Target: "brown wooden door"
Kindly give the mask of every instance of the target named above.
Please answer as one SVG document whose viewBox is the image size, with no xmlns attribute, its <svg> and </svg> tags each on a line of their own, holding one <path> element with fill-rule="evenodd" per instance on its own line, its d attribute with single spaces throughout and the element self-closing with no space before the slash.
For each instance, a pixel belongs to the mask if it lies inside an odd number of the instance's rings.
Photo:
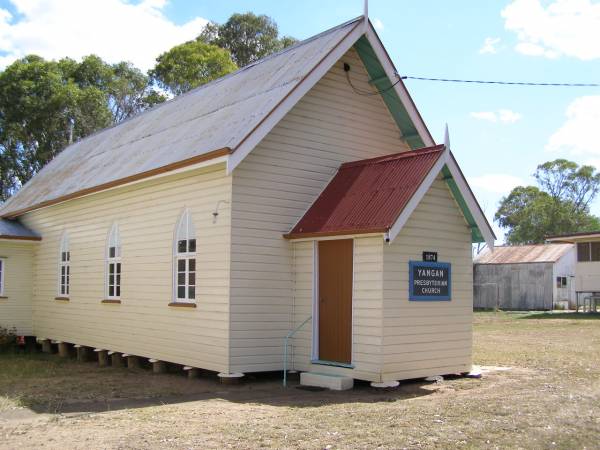
<svg viewBox="0 0 600 450">
<path fill-rule="evenodd" d="M 319 334 L 319 360 L 338 362 L 350 364 L 351 360 L 352 320 L 353 249 L 353 240 L 342 240 L 320 241 L 318 245 L 318 268 Z"/>
</svg>

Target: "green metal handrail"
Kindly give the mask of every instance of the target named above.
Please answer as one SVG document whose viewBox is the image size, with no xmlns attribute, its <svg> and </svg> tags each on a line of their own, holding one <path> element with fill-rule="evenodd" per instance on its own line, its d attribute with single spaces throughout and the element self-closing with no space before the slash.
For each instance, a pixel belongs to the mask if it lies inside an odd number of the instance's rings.
<svg viewBox="0 0 600 450">
<path fill-rule="evenodd" d="M 283 374 L 283 387 L 287 387 L 287 359 L 288 344 L 289 338 L 294 336 L 294 334 L 298 331 L 307 323 L 312 319 L 312 315 L 307 318 L 301 324 L 287 334 L 284 341 L 284 351 Z"/>
</svg>

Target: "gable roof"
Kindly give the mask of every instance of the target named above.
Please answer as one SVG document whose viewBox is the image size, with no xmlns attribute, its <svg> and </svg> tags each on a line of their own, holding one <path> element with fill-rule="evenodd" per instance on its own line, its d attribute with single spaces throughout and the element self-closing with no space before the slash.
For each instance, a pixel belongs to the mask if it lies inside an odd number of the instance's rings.
<svg viewBox="0 0 600 450">
<path fill-rule="evenodd" d="M 334 63 L 363 37 L 359 52 L 370 74 L 381 74 L 376 83 L 386 83 L 385 78 L 395 80 L 395 70 L 390 60 L 381 61 L 382 57 L 388 58 L 371 25 L 365 27 L 365 19 L 361 16 L 308 39 L 142 113 L 128 120 L 87 137 L 69 146 L 59 154 L 1 207 L 0 217 L 16 217 L 28 211 L 209 160 L 226 160 L 229 173 L 238 164 L 320 78 L 332 67 Z M 395 105 L 392 113 L 410 143 L 415 146 L 434 142 L 401 82 L 387 94 L 386 103 Z"/>
<path fill-rule="evenodd" d="M 504 264 L 527 263 L 539 263 L 546 262 L 553 263 L 557 261 L 569 251 L 573 249 L 573 244 L 542 244 L 538 245 L 502 246 L 495 247 L 493 251 L 487 249 L 475 258 L 474 264 Z"/>
<path fill-rule="evenodd" d="M 342 164 L 334 177 L 306 213 L 286 237 L 292 238 L 388 232 L 422 182 L 443 153 L 445 146 L 439 145 L 434 147 Z"/>
<path fill-rule="evenodd" d="M 16 220 L 0 219 L 0 239 L 22 240 L 37 241 L 41 240 L 41 237 L 26 227 Z"/>
<path fill-rule="evenodd" d="M 342 164 L 334 177 L 322 193 L 296 225 L 285 237 L 291 239 L 298 239 L 337 235 L 345 235 L 375 233 L 383 233 L 387 241 L 393 241 L 400 232 L 437 177 L 441 172 L 471 231 L 473 242 L 486 242 L 489 248 L 493 248 L 496 236 L 476 200 L 446 143 L 445 144 L 382 157 Z"/>
</svg>

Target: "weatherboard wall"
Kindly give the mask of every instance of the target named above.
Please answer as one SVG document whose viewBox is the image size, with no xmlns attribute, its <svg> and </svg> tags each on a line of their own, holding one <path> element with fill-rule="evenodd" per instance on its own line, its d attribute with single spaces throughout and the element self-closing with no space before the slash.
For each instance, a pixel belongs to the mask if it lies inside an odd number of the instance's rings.
<svg viewBox="0 0 600 450">
<path fill-rule="evenodd" d="M 471 233 L 463 216 L 446 183 L 439 176 L 411 216 L 400 233 L 391 244 L 383 246 L 383 305 L 382 318 L 383 340 L 383 357 L 382 380 L 388 381 L 467 371 L 471 370 L 473 289 L 471 243 Z M 438 252 L 438 262 L 451 263 L 451 301 L 409 301 L 409 260 L 421 261 L 423 251 Z"/>
<path fill-rule="evenodd" d="M 293 245 L 282 238 L 282 234 L 289 232 L 328 183 L 341 163 L 405 151 L 410 149 L 401 137 L 401 133 L 380 96 L 364 96 L 356 94 L 348 83 L 343 68 L 344 61 L 351 65 L 350 76 L 355 87 L 362 91 L 373 90 L 368 83 L 369 78 L 360 59 L 352 49 L 315 85 L 233 172 L 231 276 L 231 367 L 233 371 L 248 372 L 281 369 L 283 339 L 292 326 L 292 301 L 294 285 Z"/>
<path fill-rule="evenodd" d="M 231 177 L 226 176 L 224 163 L 211 167 L 168 176 L 80 198 L 29 213 L 22 218 L 24 223 L 43 237 L 35 252 L 33 295 L 33 332 L 39 337 L 79 344 L 218 371 L 228 371 L 229 309 L 229 266 Z M 197 308 L 168 307 L 173 298 L 173 241 L 176 224 L 184 208 L 189 208 L 196 228 L 197 244 Z M 106 238 L 113 223 L 118 223 L 122 248 L 122 273 L 121 304 L 103 304 L 104 290 Z M 71 293 L 69 302 L 56 300 L 59 244 L 64 230 L 69 234 L 71 258 Z M 213 213 L 220 200 L 219 214 L 215 220 Z"/>
<path fill-rule="evenodd" d="M 0 257 L 3 261 L 3 273 L 4 286 L 0 302 L 0 327 L 11 330 L 15 328 L 18 335 L 33 335 L 32 312 L 33 252 L 38 243 L 28 242 L 22 242 L 15 240 L 1 240 L 0 245 Z"/>
</svg>

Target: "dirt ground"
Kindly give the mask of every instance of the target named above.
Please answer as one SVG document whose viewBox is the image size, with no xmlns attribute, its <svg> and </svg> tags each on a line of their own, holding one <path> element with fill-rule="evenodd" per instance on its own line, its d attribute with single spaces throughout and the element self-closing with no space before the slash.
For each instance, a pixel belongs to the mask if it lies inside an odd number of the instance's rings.
<svg viewBox="0 0 600 450">
<path fill-rule="evenodd" d="M 222 386 L 211 377 L 189 380 L 179 374 L 153 375 L 144 369 L 135 372 L 112 368 L 99 369 L 95 364 L 61 360 L 55 355 L 0 355 L 0 448 L 75 448 L 79 449 L 112 448 L 321 448 L 547 448 L 551 449 L 600 448 L 600 321 L 597 316 L 568 314 L 476 313 L 474 328 L 474 363 L 486 368 L 482 379 L 449 378 L 440 383 L 431 383 L 420 380 L 402 382 L 399 388 L 380 391 L 359 383 L 353 391 L 339 392 L 302 390 L 293 385 L 286 389 L 281 387 L 280 374 L 264 375 L 239 386 Z"/>
</svg>

